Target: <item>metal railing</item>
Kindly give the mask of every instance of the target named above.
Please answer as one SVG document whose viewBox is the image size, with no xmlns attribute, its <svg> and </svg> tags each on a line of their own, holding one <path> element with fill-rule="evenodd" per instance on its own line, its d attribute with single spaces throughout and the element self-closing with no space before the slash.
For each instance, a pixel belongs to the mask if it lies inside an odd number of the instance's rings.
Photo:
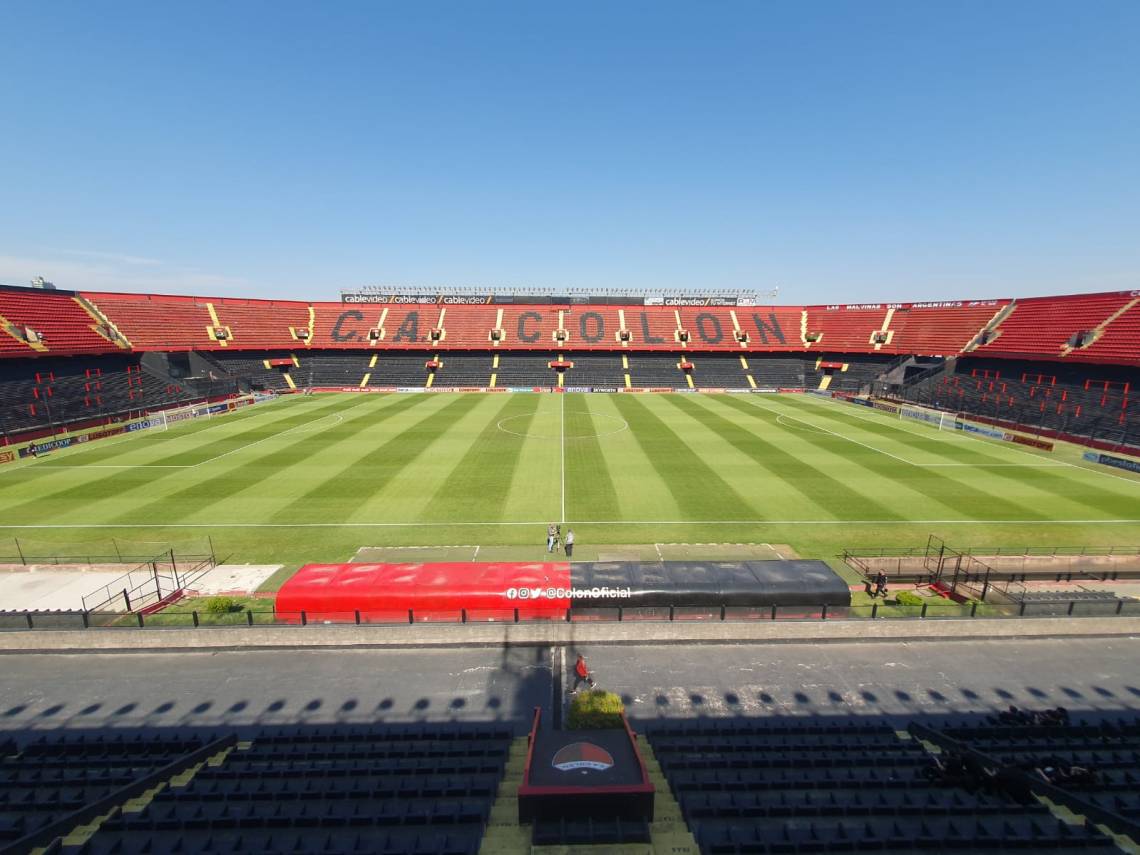
<svg viewBox="0 0 1140 855">
<path fill-rule="evenodd" d="M 109 564 L 143 565 L 173 550 L 186 562 L 215 557 L 213 541 L 208 537 L 178 542 L 137 542 L 114 538 L 86 543 L 57 543 L 13 537 L 0 542 L 0 564 L 43 565 L 80 565 L 89 566 Z"/>
<path fill-rule="evenodd" d="M 124 611 L 130 612 L 154 606 L 178 594 L 195 581 L 206 571 L 215 566 L 215 556 L 182 556 L 181 568 L 173 549 L 166 553 L 151 559 L 82 598 L 83 612 L 97 612 L 108 609 L 110 604 L 121 599 Z"/>
<path fill-rule="evenodd" d="M 76 611 L 32 612 L 0 612 L 0 631 L 107 629 L 105 630 L 339 626 L 385 626 L 529 624 L 573 623 L 584 624 L 631 622 L 713 623 L 783 621 L 990 619 L 1052 617 L 1140 617 L 1140 599 L 1105 598 L 1101 599 L 1060 599 L 1051 601 L 993 602 L 960 603 L 933 601 L 917 605 L 902 605 L 890 602 L 845 606 L 811 605 L 800 606 L 624 607 L 605 607 L 578 609 L 546 618 L 531 617 L 514 610 L 468 610 L 392 612 L 377 614 L 360 610 L 328 612 L 241 609 L 218 614 L 205 611 L 121 612 Z"/>
</svg>

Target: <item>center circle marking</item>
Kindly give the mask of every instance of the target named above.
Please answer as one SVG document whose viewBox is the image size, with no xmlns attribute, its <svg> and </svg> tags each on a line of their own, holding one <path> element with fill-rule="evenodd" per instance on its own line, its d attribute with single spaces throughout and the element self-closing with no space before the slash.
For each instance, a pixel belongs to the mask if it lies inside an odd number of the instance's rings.
<svg viewBox="0 0 1140 855">
<path fill-rule="evenodd" d="M 597 432 L 574 434 L 567 431 L 564 435 L 559 426 L 555 425 L 553 433 L 542 433 L 534 432 L 532 423 L 531 430 L 521 432 L 510 429 L 509 425 L 516 420 L 530 418 L 536 419 L 543 418 L 550 419 L 550 414 L 537 415 L 527 414 L 521 414 L 501 419 L 497 424 L 497 428 L 505 433 L 523 438 L 560 439 L 598 438 L 616 434 L 629 429 L 628 421 L 615 416 L 584 411 L 567 411 L 567 415 L 589 415 L 594 419 L 605 420 L 615 425 L 613 429 Z"/>
</svg>

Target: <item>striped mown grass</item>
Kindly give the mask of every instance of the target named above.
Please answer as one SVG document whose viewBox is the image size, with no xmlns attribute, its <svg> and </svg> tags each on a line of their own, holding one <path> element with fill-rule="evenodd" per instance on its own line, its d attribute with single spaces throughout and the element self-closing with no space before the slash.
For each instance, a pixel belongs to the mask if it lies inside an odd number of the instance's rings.
<svg viewBox="0 0 1140 855">
<path fill-rule="evenodd" d="M 736 395 L 340 394 L 289 398 L 219 418 L 100 442 L 0 468 L 0 554 L 14 552 L 13 537 L 40 549 L 81 545 L 181 542 L 211 536 L 219 553 L 240 562 L 347 562 L 361 546 L 485 545 L 488 558 L 500 547 L 543 543 L 545 524 L 556 520 L 575 529 L 579 544 L 785 543 L 803 556 L 830 557 L 845 547 L 917 546 L 933 532 L 960 546 L 1140 545 L 1140 478 L 1083 462 L 1074 446 L 1048 453 L 948 431 L 813 396 Z"/>
</svg>

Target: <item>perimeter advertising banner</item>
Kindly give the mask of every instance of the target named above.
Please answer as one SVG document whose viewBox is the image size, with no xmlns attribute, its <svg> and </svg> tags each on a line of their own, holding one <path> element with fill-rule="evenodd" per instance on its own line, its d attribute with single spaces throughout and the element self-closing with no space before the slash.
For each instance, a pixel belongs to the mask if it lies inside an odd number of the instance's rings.
<svg viewBox="0 0 1140 855">
<path fill-rule="evenodd" d="M 341 302 L 347 304 L 443 305 L 484 305 L 492 302 L 492 295 L 488 294 L 473 295 L 408 293 L 387 293 L 357 292 L 341 291 Z"/>
<path fill-rule="evenodd" d="M 2 451 L 0 454 L 0 464 L 12 462 L 16 460 L 16 454 L 11 451 Z"/>
<path fill-rule="evenodd" d="M 31 456 L 33 447 L 37 455 L 43 453 L 70 447 L 75 442 L 83 441 L 86 438 L 74 438 L 68 437 L 41 443 L 33 443 L 19 450 L 19 457 L 26 457 Z"/>
<path fill-rule="evenodd" d="M 153 428 L 162 424 L 163 420 L 162 416 L 153 416 L 141 421 L 132 422 L 126 425 L 125 430 L 129 432 L 133 432 Z"/>
<path fill-rule="evenodd" d="M 1140 473 L 1140 461 L 1117 457 L 1103 453 L 1087 452 L 1082 456 L 1087 460 L 1132 472 Z"/>
</svg>

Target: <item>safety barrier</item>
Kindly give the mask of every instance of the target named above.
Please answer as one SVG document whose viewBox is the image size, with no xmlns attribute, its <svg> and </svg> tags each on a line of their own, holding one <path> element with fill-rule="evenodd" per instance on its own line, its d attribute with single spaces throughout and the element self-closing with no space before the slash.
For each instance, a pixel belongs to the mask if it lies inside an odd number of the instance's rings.
<svg viewBox="0 0 1140 855">
<path fill-rule="evenodd" d="M 874 620 L 993 619 L 1048 617 L 1140 617 L 1140 600 L 1124 598 L 1088 600 L 1070 599 L 1008 603 L 958 603 L 934 601 L 917 605 L 903 605 L 888 601 L 859 606 L 681 607 L 637 608 L 605 607 L 577 610 L 562 617 L 542 620 L 521 617 L 517 609 L 508 617 L 491 617 L 464 609 L 447 612 L 418 613 L 411 609 L 401 620 L 365 620 L 359 610 L 312 615 L 308 613 L 245 609 L 219 614 L 204 611 L 118 612 L 56 611 L 40 612 L 0 612 L 0 632 L 39 630 L 93 630 L 170 629 L 322 626 L 326 625 L 387 626 L 434 624 L 469 625 L 499 623 L 518 624 L 564 622 L 582 623 L 619 622 L 728 622 Z"/>
</svg>

